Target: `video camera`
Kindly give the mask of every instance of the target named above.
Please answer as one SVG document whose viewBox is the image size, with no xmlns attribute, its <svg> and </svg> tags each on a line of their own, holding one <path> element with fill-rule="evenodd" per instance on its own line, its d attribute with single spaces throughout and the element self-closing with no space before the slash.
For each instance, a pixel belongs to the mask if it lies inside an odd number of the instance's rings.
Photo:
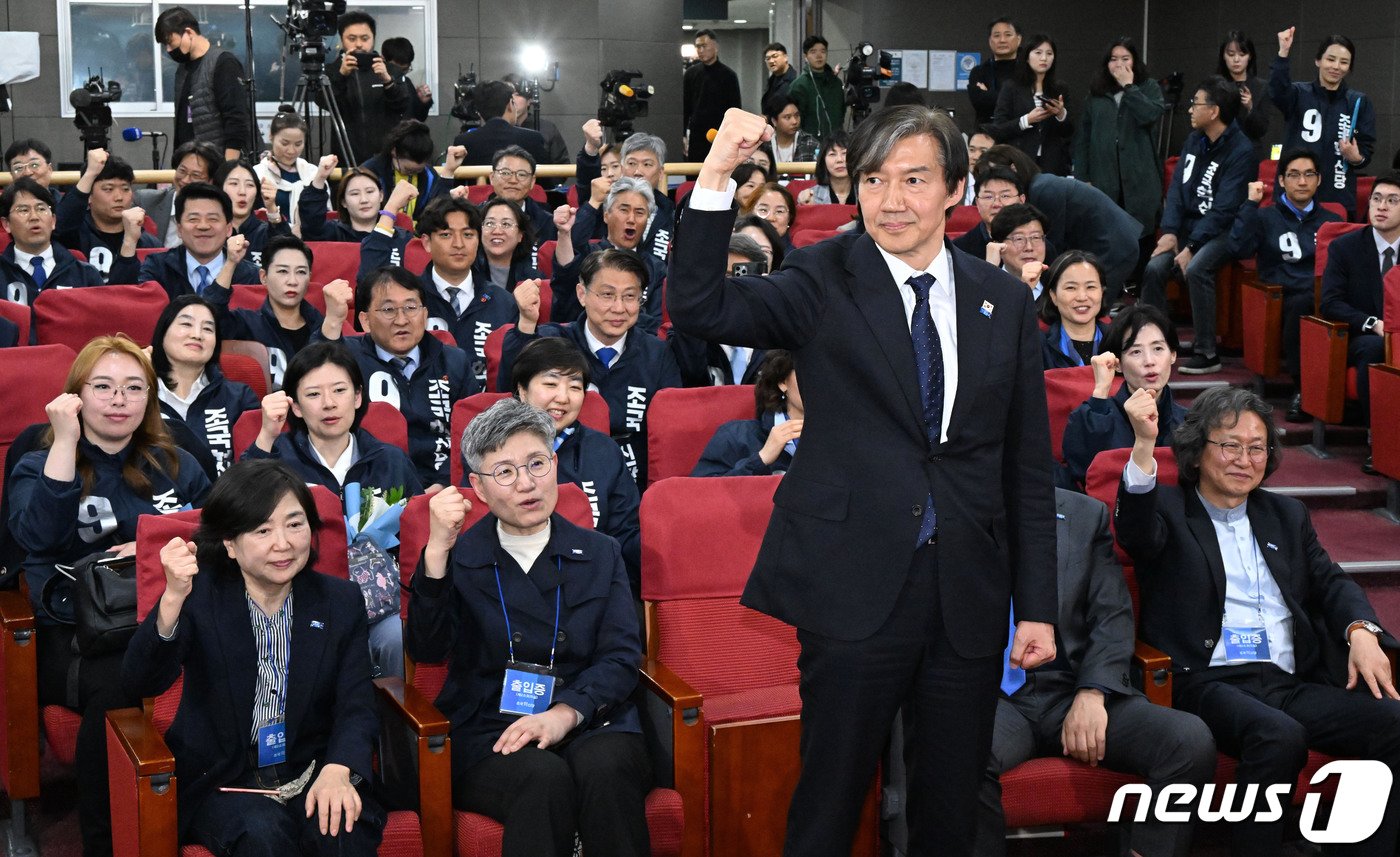
<svg viewBox="0 0 1400 857">
<path fill-rule="evenodd" d="M 877 51 L 870 42 L 858 43 L 852 56 L 847 63 L 845 73 L 845 102 L 852 110 L 854 122 L 858 122 L 868 116 L 872 105 L 878 103 L 881 97 L 879 80 L 892 78 L 892 53 L 883 50 Z M 869 65 L 875 56 L 874 65 Z"/>
<path fill-rule="evenodd" d="M 482 126 L 483 120 L 475 103 L 478 82 L 478 78 L 473 66 L 471 70 L 462 75 L 459 65 L 459 77 L 454 86 L 454 105 L 450 112 L 451 116 L 458 119 L 462 122 L 461 131 Z"/>
<path fill-rule="evenodd" d="M 616 69 L 609 71 L 599 85 L 603 92 L 598 109 L 597 118 L 602 126 L 613 129 L 615 141 L 620 142 L 633 132 L 632 124 L 635 119 L 648 116 L 649 110 L 649 99 L 655 92 L 654 87 L 637 80 L 643 74 L 639 71 Z"/>
<path fill-rule="evenodd" d="M 91 75 L 83 86 L 70 92 L 69 101 L 76 112 L 74 122 L 79 131 L 85 150 L 110 147 L 110 131 L 114 122 L 110 104 L 122 100 L 122 85 L 116 80 L 104 81 L 101 69 L 98 74 Z"/>
<path fill-rule="evenodd" d="M 346 0 L 289 0 L 287 9 L 286 24 L 287 29 L 294 34 L 299 34 L 307 38 L 318 40 L 336 32 L 336 25 L 340 16 L 345 13 L 347 6 Z"/>
</svg>

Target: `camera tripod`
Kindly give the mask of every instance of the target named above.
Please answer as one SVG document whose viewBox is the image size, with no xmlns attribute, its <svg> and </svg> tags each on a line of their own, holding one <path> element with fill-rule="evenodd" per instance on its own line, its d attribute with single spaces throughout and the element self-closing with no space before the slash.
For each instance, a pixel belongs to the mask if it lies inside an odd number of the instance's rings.
<svg viewBox="0 0 1400 857">
<path fill-rule="evenodd" d="M 326 143 L 329 136 L 344 168 L 348 168 L 359 163 L 354 154 L 340 108 L 326 73 L 324 48 L 319 41 L 312 43 L 299 42 L 292 45 L 301 62 L 301 74 L 296 85 L 291 104 L 303 117 L 310 129 L 312 121 L 312 104 L 323 109 L 317 124 L 317 148 L 313 154 L 318 157 L 327 154 Z M 326 130 L 328 118 L 330 123 L 329 135 Z"/>
</svg>

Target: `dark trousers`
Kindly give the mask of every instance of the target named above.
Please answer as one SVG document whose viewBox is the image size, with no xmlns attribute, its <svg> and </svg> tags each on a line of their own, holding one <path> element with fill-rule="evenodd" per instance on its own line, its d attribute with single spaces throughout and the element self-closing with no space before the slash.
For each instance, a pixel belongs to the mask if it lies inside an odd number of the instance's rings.
<svg viewBox="0 0 1400 857">
<path fill-rule="evenodd" d="M 959 656 L 948 639 L 939 604 L 937 546 L 924 546 L 915 553 L 908 578 L 890 617 L 876 634 L 859 641 L 841 641 L 799 629 L 802 713 L 801 772 L 789 809 L 784 854 L 793 857 L 849 855 L 858 824 L 861 805 L 870 786 L 896 714 L 905 703 L 913 726 L 907 735 L 909 768 L 908 809 L 910 856 L 972 854 L 978 790 L 990 745 L 1002 657 L 969 659 Z"/>
<path fill-rule="evenodd" d="M 1368 428 L 1370 424 L 1369 370 L 1371 364 L 1384 362 L 1384 337 L 1371 334 L 1351 335 L 1348 344 L 1347 364 L 1356 368 L 1358 374 L 1357 383 L 1358 396 Z"/>
<path fill-rule="evenodd" d="M 192 818 L 185 838 L 188 842 L 202 845 L 220 857 L 280 857 L 297 854 L 325 857 L 375 857 L 387 815 L 368 793 L 368 787 L 362 783 L 358 788 L 362 802 L 361 814 L 351 830 L 346 831 L 343 817 L 338 835 L 321 835 L 319 812 L 308 818 L 305 811 L 305 792 L 283 804 L 263 795 L 214 792 L 203 800 Z M 244 787 L 264 787 L 251 775 L 235 784 Z"/>
<path fill-rule="evenodd" d="M 1177 675 L 1174 694 L 1176 707 L 1197 714 L 1210 728 L 1220 751 L 1239 759 L 1236 784 L 1259 784 L 1260 795 L 1269 784 L 1294 784 L 1311 748 L 1332 755 L 1378 760 L 1400 773 L 1400 700 L 1377 700 L 1367 691 L 1354 691 L 1303 681 L 1269 663 L 1209 668 L 1195 675 Z M 1231 825 L 1233 857 L 1276 855 L 1282 852 L 1284 822 L 1260 823 L 1249 821 Z M 1400 829 L 1400 790 L 1392 790 L 1380 828 L 1365 842 L 1336 853 L 1394 856 Z"/>
<path fill-rule="evenodd" d="M 1301 318 L 1314 312 L 1315 297 L 1310 284 L 1305 291 L 1291 294 L 1285 291 L 1282 308 L 1282 360 L 1285 370 L 1292 378 L 1296 389 L 1301 387 L 1300 364 L 1300 324 Z"/>
<path fill-rule="evenodd" d="M 1219 270 L 1231 262 L 1228 235 L 1220 235 L 1208 241 L 1194 254 L 1184 273 L 1184 279 L 1189 291 L 1195 340 L 1194 352 L 1199 355 L 1215 356 L 1216 352 L 1216 277 Z M 1175 259 L 1181 250 L 1159 254 L 1149 261 L 1145 268 L 1139 294 L 1141 301 L 1163 309 L 1167 308 L 1166 287 L 1169 279 L 1180 274 L 1175 267 Z M 1181 248 L 1185 246 L 1185 240 L 1182 236 L 1178 241 Z"/>
<path fill-rule="evenodd" d="M 502 857 L 571 857 L 576 830 L 586 854 L 616 857 L 650 857 L 650 845 L 645 813 L 645 799 L 650 789 L 651 773 L 642 736 L 634 733 L 603 732 L 544 751 L 532 744 L 508 755 L 495 753 L 468 766 L 454 759 L 453 800 L 456 807 L 492 817 L 504 825 Z"/>
<path fill-rule="evenodd" d="M 1103 768 L 1144 777 L 1155 793 L 1170 782 L 1202 785 L 1212 779 L 1216 766 L 1216 750 L 1209 730 L 1199 718 L 1187 713 L 1155 705 L 1140 695 L 1106 694 L 1107 721 Z M 1062 726 L 1077 693 L 1071 685 L 1046 694 L 1034 686 L 1036 676 L 1032 673 L 1031 682 L 1011 699 L 1002 694 L 997 705 L 993 743 L 982 786 L 977 849 L 977 857 L 999 857 L 1006 853 L 1005 824 L 999 775 L 1032 758 L 1063 755 Z M 1185 857 L 1189 852 L 1193 825 L 1148 821 L 1132 825 L 1120 853 L 1136 852 L 1143 857 Z"/>
<path fill-rule="evenodd" d="M 140 705 L 140 699 L 128 693 L 121 682 L 123 652 L 81 661 L 75 680 L 71 671 L 76 656 L 72 650 L 73 630 L 71 626 L 43 625 L 38 629 L 37 670 L 39 704 L 71 706 L 75 703 L 82 718 L 76 741 L 75 764 L 78 781 L 78 802 L 79 823 L 85 857 L 101 857 L 112 854 L 110 802 L 105 724 L 105 713 L 110 709 Z"/>
</svg>

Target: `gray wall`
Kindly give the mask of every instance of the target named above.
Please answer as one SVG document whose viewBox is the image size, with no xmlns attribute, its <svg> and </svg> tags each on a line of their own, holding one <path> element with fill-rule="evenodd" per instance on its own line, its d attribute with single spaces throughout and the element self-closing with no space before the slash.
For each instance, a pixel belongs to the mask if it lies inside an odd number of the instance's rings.
<svg viewBox="0 0 1400 857">
<path fill-rule="evenodd" d="M 465 71 L 473 62 L 484 80 L 514 70 L 521 42 L 542 42 L 560 63 L 561 78 L 554 91 L 541 94 L 542 115 L 555 122 L 573 151 L 582 144 L 581 125 L 594 115 L 601 92 L 597 84 L 610 68 L 640 69 L 657 90 L 648 118 L 637 123 L 639 129 L 661 134 L 673 151 L 680 152 L 681 0 L 516 0 L 510 3 L 492 3 L 479 0 L 439 0 L 439 85 L 436 95 L 442 114 L 429 120 L 441 147 L 457 133 L 460 123 L 447 115 L 459 61 Z M 11 87 L 14 113 L 0 115 L 0 135 L 6 145 L 18 136 L 38 137 L 51 144 L 59 161 L 75 161 L 81 148 L 72 120 L 59 118 L 57 8 L 53 0 L 3 0 L 6 28 L 40 31 L 43 72 L 37 80 Z M 149 165 L 149 143 L 126 143 L 117 136 L 112 148 L 139 168 Z M 116 128 L 133 125 L 170 132 L 172 119 L 118 119 Z"/>
</svg>

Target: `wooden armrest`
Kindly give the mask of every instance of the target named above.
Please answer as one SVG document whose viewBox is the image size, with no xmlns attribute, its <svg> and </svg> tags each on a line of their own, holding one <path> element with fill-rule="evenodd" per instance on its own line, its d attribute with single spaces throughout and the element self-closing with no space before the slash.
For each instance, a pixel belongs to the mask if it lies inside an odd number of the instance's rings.
<svg viewBox="0 0 1400 857">
<path fill-rule="evenodd" d="M 1349 336 L 1349 326 L 1346 322 L 1327 320 L 1315 315 L 1306 315 L 1300 320 L 1304 323 L 1318 325 L 1332 330 L 1345 336 Z"/>
<path fill-rule="evenodd" d="M 0 740 L 0 778 L 4 789 L 12 800 L 28 800 L 39 796 L 39 725 L 40 717 L 37 696 L 37 650 L 35 618 L 27 596 L 20 590 L 0 590 L 0 683 L 3 696 L 0 700 L 0 722 L 6 726 Z"/>
<path fill-rule="evenodd" d="M 1142 675 L 1142 690 L 1150 702 L 1167 707 L 1172 707 L 1172 660 L 1166 654 L 1139 640 L 1136 644 L 1133 659 L 1134 666 L 1140 670 Z"/>
<path fill-rule="evenodd" d="M 113 736 L 130 761 L 138 776 L 149 776 L 174 772 L 174 759 L 161 734 L 140 708 L 113 709 L 107 713 L 107 719 L 111 727 Z"/>
<path fill-rule="evenodd" d="M 421 737 L 447 735 L 451 726 L 449 720 L 415 687 L 398 678 L 387 677 L 374 680 L 376 691 L 382 701 L 386 703 L 389 710 L 399 715 L 414 733 Z"/>
<path fill-rule="evenodd" d="M 643 684 L 648 691 L 659 698 L 675 711 L 692 712 L 697 715 L 703 700 L 702 695 L 662 663 L 653 659 L 648 659 L 640 671 Z"/>
<path fill-rule="evenodd" d="M 177 784 L 174 774 L 175 761 L 161 734 L 140 707 L 107 711 L 106 721 L 108 769 L 114 857 L 176 857 L 178 850 Z"/>
<path fill-rule="evenodd" d="M 396 677 L 375 679 L 376 694 L 382 727 L 378 770 L 385 784 L 383 794 L 395 796 L 392 808 L 408 808 L 416 811 L 419 817 L 424 857 L 451 857 L 453 850 L 453 821 L 450 740 L 450 721 L 413 686 Z"/>
</svg>

